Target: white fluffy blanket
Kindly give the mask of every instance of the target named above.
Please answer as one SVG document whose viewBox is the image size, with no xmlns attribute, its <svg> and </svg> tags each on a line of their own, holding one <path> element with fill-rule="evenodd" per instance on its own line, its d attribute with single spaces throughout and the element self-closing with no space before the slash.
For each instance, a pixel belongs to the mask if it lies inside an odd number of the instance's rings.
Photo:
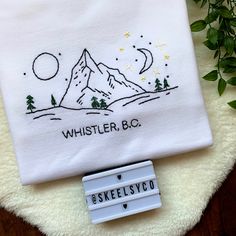
<svg viewBox="0 0 236 236">
<path fill-rule="evenodd" d="M 209 149 L 156 161 L 155 166 L 159 179 L 162 195 L 163 205 L 162 209 L 141 214 L 95 226 L 91 224 L 89 218 L 85 203 L 81 182 L 81 178 L 77 177 L 31 187 L 22 187 L 19 180 L 12 144 L 4 111 L 1 102 L 0 109 L 0 205 L 20 216 L 32 224 L 37 226 L 40 230 L 48 235 L 65 235 L 69 236 L 78 235 L 160 235 L 181 235 L 194 226 L 199 220 L 203 211 L 212 195 L 217 189 L 225 178 L 234 164 L 236 159 L 236 147 L 235 143 L 236 135 L 236 112 L 232 110 L 227 106 L 226 101 L 235 99 L 235 92 L 233 95 L 233 89 L 227 89 L 227 93 L 220 99 L 216 90 L 216 84 L 202 81 L 202 85 L 208 112 L 214 136 L 214 146 Z M 212 54 L 201 44 L 204 39 L 204 35 L 195 34 L 194 38 L 199 66 L 201 75 L 205 74 L 211 70 L 215 63 L 212 59 Z M 192 0 L 189 0 L 189 13 L 191 21 L 199 18 L 203 15 L 195 5 Z"/>
</svg>

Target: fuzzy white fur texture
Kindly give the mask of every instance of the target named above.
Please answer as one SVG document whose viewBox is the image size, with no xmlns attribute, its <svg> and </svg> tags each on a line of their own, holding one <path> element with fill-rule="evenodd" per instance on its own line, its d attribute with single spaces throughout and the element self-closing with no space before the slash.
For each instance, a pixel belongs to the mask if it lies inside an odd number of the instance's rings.
<svg viewBox="0 0 236 236">
<path fill-rule="evenodd" d="M 226 177 L 232 168 L 236 160 L 236 148 L 235 144 L 236 136 L 236 131 L 235 127 L 236 119 L 236 112 L 231 109 L 227 106 L 227 102 L 235 99 L 235 92 L 233 88 L 228 88 L 226 94 L 219 98 L 216 88 L 216 83 L 201 81 L 204 96 L 214 138 L 214 146 L 208 149 L 155 161 L 155 167 L 157 174 L 162 195 L 163 207 L 160 209 L 152 211 L 107 223 L 95 226 L 91 224 L 85 202 L 81 180 L 81 176 L 34 186 L 21 187 L 12 144 L 2 101 L 0 107 L 0 205 L 33 225 L 37 226 L 41 231 L 50 236 L 99 235 L 114 235 L 118 236 L 125 235 L 152 235 L 167 236 L 182 235 L 190 229 L 200 220 L 202 213 L 211 197 L 219 187 Z M 212 53 L 202 44 L 205 33 L 198 33 L 193 35 L 196 49 L 196 53 L 201 77 L 212 70 L 215 64 Z M 188 0 L 190 23 L 204 16 L 205 12 L 197 7 L 192 0 Z"/>
</svg>

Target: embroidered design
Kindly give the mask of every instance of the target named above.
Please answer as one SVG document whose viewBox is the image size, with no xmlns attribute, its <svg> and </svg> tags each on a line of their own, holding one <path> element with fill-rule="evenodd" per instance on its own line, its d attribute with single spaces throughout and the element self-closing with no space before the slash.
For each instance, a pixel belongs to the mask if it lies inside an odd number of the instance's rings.
<svg viewBox="0 0 236 236">
<path fill-rule="evenodd" d="M 126 65 L 126 70 L 134 71 L 133 70 L 133 66 L 131 65 Z"/>
<path fill-rule="evenodd" d="M 171 57 L 167 54 L 165 54 L 164 57 L 165 60 L 169 60 L 170 58 Z"/>
<path fill-rule="evenodd" d="M 27 103 L 27 110 L 28 110 L 32 113 L 34 109 L 35 111 L 36 107 L 34 105 L 34 98 L 30 95 L 29 94 L 26 98 L 27 100 L 26 105 Z"/>
<path fill-rule="evenodd" d="M 54 107 L 56 107 L 57 103 L 56 100 L 52 94 L 51 97 L 51 105 Z"/>
<path fill-rule="evenodd" d="M 152 51 L 147 50 L 149 49 L 142 48 L 138 48 L 140 49 L 136 49 L 140 52 L 145 56 L 145 61 L 143 67 L 140 71 L 139 74 L 143 74 L 145 72 L 150 69 L 153 64 L 153 56 L 151 52 Z"/>
<path fill-rule="evenodd" d="M 127 56 L 124 47 L 118 50 L 125 53 L 113 59 L 117 66 L 110 66 L 104 63 L 94 59 L 91 53 L 85 48 L 80 57 L 71 70 L 70 76 L 63 77 L 66 84 L 65 89 L 61 96 L 55 96 L 54 91 L 49 97 L 49 101 L 50 105 L 46 108 L 38 109 L 37 99 L 30 95 L 26 96 L 27 114 L 31 116 L 34 121 L 42 118 L 46 118 L 53 121 L 60 121 L 64 119 L 63 114 L 68 111 L 79 112 L 86 115 L 96 115 L 109 116 L 121 109 L 125 110 L 127 107 L 136 105 L 143 106 L 148 103 L 157 101 L 163 97 L 171 94 L 172 91 L 178 88 L 170 78 L 170 74 L 161 75 L 167 72 L 168 63 L 162 63 L 163 73 L 158 69 L 162 62 L 155 61 L 154 55 L 151 49 L 156 47 L 149 41 L 146 41 L 146 47 L 141 47 L 137 44 L 131 44 L 130 47 L 137 55 L 131 60 L 135 65 L 129 64 L 124 69 L 124 74 L 118 65 L 122 62 L 122 58 Z M 50 53 L 45 52 L 40 54 L 33 60 L 32 67 L 33 73 L 37 79 L 44 81 L 52 80 L 58 74 L 60 65 L 57 57 Z M 129 74 L 138 74 L 131 77 L 136 79 L 129 80 Z M 140 35 L 143 43 L 145 41 L 144 36 Z M 165 54 L 164 57 L 169 60 L 169 55 Z M 130 34 L 128 31 L 126 37 L 129 38 Z M 154 64 L 159 67 L 152 69 Z M 50 67 L 44 64 L 50 62 Z M 61 56 L 63 54 L 59 53 L 57 55 Z"/>
<path fill-rule="evenodd" d="M 32 66 L 32 70 L 35 76 L 40 80 L 46 81 L 51 79 L 55 77 L 58 73 L 59 71 L 59 62 L 57 58 L 57 57 L 50 53 L 46 52 L 39 54 L 34 60 Z M 50 68 L 50 70 L 46 70 L 44 69 L 45 67 Z"/>
<path fill-rule="evenodd" d="M 146 77 L 143 76 L 139 79 L 142 81 L 146 81 Z"/>
<path fill-rule="evenodd" d="M 159 74 L 160 76 L 160 73 L 158 69 L 157 68 L 153 70 L 154 75 L 156 78 Z"/>
<path fill-rule="evenodd" d="M 168 46 L 167 45 L 163 43 L 157 43 L 155 47 L 162 51 L 164 47 Z"/>
<path fill-rule="evenodd" d="M 131 36 L 130 33 L 131 32 L 127 32 L 123 35 L 127 38 L 129 38 Z"/>
</svg>

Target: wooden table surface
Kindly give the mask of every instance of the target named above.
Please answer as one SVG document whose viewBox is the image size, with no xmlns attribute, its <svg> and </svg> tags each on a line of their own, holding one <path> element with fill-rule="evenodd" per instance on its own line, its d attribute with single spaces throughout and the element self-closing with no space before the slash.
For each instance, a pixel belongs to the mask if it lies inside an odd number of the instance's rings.
<svg viewBox="0 0 236 236">
<path fill-rule="evenodd" d="M 187 233 L 187 236 L 236 236 L 236 166 L 222 186 L 214 196 L 211 200 L 201 219 L 200 224 L 196 225 L 194 229 Z M 42 236 L 43 234 L 38 231 L 38 229 L 26 223 L 21 219 L 9 213 L 3 209 L 0 209 L 0 236 Z"/>
</svg>

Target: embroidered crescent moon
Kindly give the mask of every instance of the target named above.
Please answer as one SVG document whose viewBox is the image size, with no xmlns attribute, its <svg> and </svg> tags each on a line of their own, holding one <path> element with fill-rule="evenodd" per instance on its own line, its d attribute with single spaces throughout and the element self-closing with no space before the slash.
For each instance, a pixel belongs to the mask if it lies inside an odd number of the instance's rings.
<svg viewBox="0 0 236 236">
<path fill-rule="evenodd" d="M 147 50 L 149 49 L 142 48 L 138 48 L 140 49 L 136 49 L 140 52 L 145 56 L 145 60 L 144 65 L 140 72 L 139 73 L 139 74 L 143 74 L 145 72 L 150 69 L 153 64 L 153 56 L 151 52 L 152 51 Z"/>
</svg>

